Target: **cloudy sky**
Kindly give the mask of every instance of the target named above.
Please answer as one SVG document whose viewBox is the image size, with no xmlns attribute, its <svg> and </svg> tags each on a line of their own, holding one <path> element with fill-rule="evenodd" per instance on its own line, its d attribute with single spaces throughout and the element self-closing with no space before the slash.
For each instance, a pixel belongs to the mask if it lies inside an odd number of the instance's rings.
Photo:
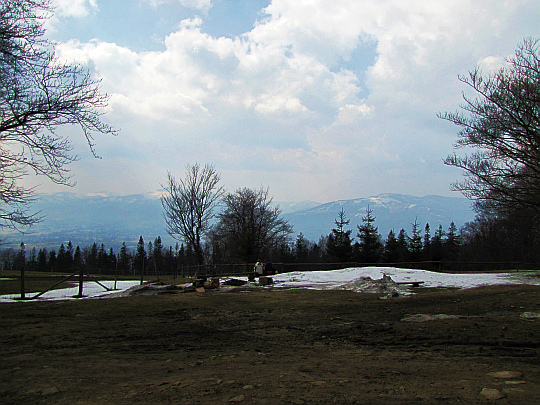
<svg viewBox="0 0 540 405">
<path fill-rule="evenodd" d="M 104 120 L 120 130 L 118 137 L 100 136 L 96 138 L 99 159 L 93 158 L 78 131 L 69 129 L 80 160 L 70 166 L 77 185 L 66 190 L 41 179 L 38 192 L 59 191 L 119 194 L 155 192 L 165 182 L 167 170 L 182 177 L 186 163 L 212 163 L 222 175 L 222 183 L 229 192 L 241 187 L 268 187 L 275 200 L 323 202 L 369 196 L 387 192 L 421 196 L 429 194 L 454 195 L 448 184 L 462 177 L 460 171 L 442 164 L 456 140 L 457 127 L 436 117 L 438 112 L 457 110 L 462 92 L 467 90 L 457 77 L 480 65 L 486 72 L 498 68 L 526 36 L 540 37 L 540 2 L 536 0 L 120 0 L 55 0 L 56 14 L 47 25 L 49 38 L 58 42 L 57 53 L 62 59 L 86 65 L 111 97 Z"/>
</svg>

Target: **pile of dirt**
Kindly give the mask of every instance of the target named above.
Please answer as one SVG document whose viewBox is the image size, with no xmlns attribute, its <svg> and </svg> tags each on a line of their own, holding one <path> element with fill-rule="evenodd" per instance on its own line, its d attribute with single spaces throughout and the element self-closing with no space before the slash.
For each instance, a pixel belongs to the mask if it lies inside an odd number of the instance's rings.
<svg viewBox="0 0 540 405">
<path fill-rule="evenodd" d="M 384 294 L 383 298 L 387 299 L 401 297 L 409 295 L 410 293 L 409 289 L 403 285 L 399 285 L 389 276 L 384 273 L 382 278 L 374 280 L 369 277 L 360 277 L 339 286 L 337 289 L 351 291 L 359 293 L 363 293 Z"/>
</svg>

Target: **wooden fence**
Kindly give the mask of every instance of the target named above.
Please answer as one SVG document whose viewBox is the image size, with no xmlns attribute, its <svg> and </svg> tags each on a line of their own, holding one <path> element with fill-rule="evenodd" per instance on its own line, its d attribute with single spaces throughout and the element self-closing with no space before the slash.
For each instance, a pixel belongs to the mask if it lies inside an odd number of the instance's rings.
<svg viewBox="0 0 540 405">
<path fill-rule="evenodd" d="M 305 271 L 326 271 L 357 267 L 391 267 L 423 270 L 452 273 L 518 271 L 540 269 L 540 265 L 531 263 L 511 262 L 468 262 L 446 261 L 422 261 L 420 262 L 376 263 L 342 262 L 344 263 L 272 263 L 273 268 L 279 273 L 285 273 Z M 178 276 L 183 277 L 218 276 L 240 276 L 247 275 L 253 272 L 253 264 L 203 264 L 205 265 L 184 266 L 179 272 Z"/>
</svg>

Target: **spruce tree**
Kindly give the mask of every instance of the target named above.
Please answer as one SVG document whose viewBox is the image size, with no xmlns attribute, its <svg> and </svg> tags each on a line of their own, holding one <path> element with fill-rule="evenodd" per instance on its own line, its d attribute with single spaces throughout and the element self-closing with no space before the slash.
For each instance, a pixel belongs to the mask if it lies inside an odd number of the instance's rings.
<svg viewBox="0 0 540 405">
<path fill-rule="evenodd" d="M 47 271 L 48 267 L 47 266 L 47 250 L 48 249 L 44 248 L 39 250 L 37 257 L 37 270 L 42 272 Z"/>
<path fill-rule="evenodd" d="M 66 250 L 63 243 L 61 245 L 58 252 L 56 256 L 56 270 L 60 272 L 68 271 L 67 270 Z"/>
<path fill-rule="evenodd" d="M 134 272 L 136 272 L 136 274 L 142 274 L 143 270 L 146 271 L 145 268 L 146 254 L 144 242 L 142 235 L 140 238 L 138 242 L 135 256 L 133 262 L 134 268 Z"/>
<path fill-rule="evenodd" d="M 345 226 L 349 224 L 351 220 L 346 220 L 346 216 L 343 207 L 338 215 L 338 217 L 335 221 L 336 228 L 333 228 L 326 245 L 326 250 L 330 256 L 336 259 L 341 263 L 350 259 L 352 254 L 352 242 L 350 238 L 351 230 L 345 230 Z"/>
<path fill-rule="evenodd" d="M 51 272 L 56 271 L 57 271 L 57 257 L 56 252 L 53 248 L 48 254 L 47 263 L 47 267 Z"/>
<path fill-rule="evenodd" d="M 105 271 L 107 267 L 108 257 L 107 253 L 105 249 L 104 244 L 101 244 L 98 250 L 97 255 L 97 265 L 99 274 L 100 274 Z"/>
<path fill-rule="evenodd" d="M 87 257 L 86 259 L 86 263 L 88 268 L 93 269 L 98 267 L 98 249 L 96 243 L 94 242 L 91 247 Z"/>
<path fill-rule="evenodd" d="M 131 273 L 130 272 L 130 258 L 125 242 L 123 242 L 120 251 L 118 261 L 118 269 L 119 271 L 122 275 Z"/>
<path fill-rule="evenodd" d="M 67 270 L 72 270 L 73 266 L 73 261 L 74 249 L 73 245 L 71 241 L 69 241 L 67 245 L 65 257 L 65 259 Z"/>
<path fill-rule="evenodd" d="M 443 239 L 445 234 L 443 230 L 442 225 L 439 225 L 439 227 L 435 233 L 431 240 L 431 248 L 432 260 L 437 261 L 439 261 L 443 259 Z"/>
<path fill-rule="evenodd" d="M 451 222 L 448 231 L 446 235 L 446 239 L 443 246 L 444 250 L 444 256 L 446 260 L 455 261 L 459 259 L 459 252 L 460 242 L 459 237 L 457 233 L 457 229 L 454 223 L 455 222 Z"/>
<path fill-rule="evenodd" d="M 112 247 L 109 249 L 108 256 L 107 267 L 109 271 L 111 274 L 115 273 L 117 269 L 116 267 L 117 263 L 117 259 Z"/>
<path fill-rule="evenodd" d="M 294 248 L 295 260 L 298 263 L 304 263 L 307 261 L 308 253 L 309 245 L 308 247 L 308 242 L 305 238 L 302 232 L 300 232 L 297 237 Z"/>
<path fill-rule="evenodd" d="M 163 246 L 162 241 L 160 236 L 159 236 L 155 239 L 153 247 L 153 263 L 155 271 L 157 276 L 163 272 Z"/>
<path fill-rule="evenodd" d="M 14 269 L 24 271 L 26 268 L 26 257 L 25 244 L 21 242 L 19 246 L 19 249 L 16 255 L 14 263 Z"/>
<path fill-rule="evenodd" d="M 424 260 L 431 260 L 432 255 L 431 254 L 431 243 L 430 226 L 428 222 L 425 227 L 424 233 L 423 246 L 423 254 Z"/>
<path fill-rule="evenodd" d="M 364 263 L 377 263 L 379 260 L 381 252 L 383 247 L 380 234 L 378 232 L 378 228 L 373 225 L 375 219 L 372 215 L 373 211 L 367 206 L 366 215 L 362 217 L 363 224 L 357 226 L 360 249 L 360 261 Z"/>
<path fill-rule="evenodd" d="M 410 259 L 413 261 L 419 261 L 421 257 L 422 249 L 422 239 L 418 227 L 417 218 L 412 225 L 412 236 L 408 238 L 409 245 Z"/>
<path fill-rule="evenodd" d="M 76 270 L 81 269 L 83 265 L 83 262 L 81 252 L 79 246 L 77 246 L 74 253 L 73 260 L 73 265 L 75 269 Z"/>
<path fill-rule="evenodd" d="M 398 235 L 397 239 L 398 243 L 399 261 L 403 262 L 404 261 L 408 261 L 410 258 L 408 239 L 408 236 L 405 230 L 401 229 Z"/>
<path fill-rule="evenodd" d="M 385 243 L 383 256 L 385 263 L 397 263 L 400 259 L 400 246 L 397 238 L 393 229 L 388 232 L 389 233 Z"/>
</svg>

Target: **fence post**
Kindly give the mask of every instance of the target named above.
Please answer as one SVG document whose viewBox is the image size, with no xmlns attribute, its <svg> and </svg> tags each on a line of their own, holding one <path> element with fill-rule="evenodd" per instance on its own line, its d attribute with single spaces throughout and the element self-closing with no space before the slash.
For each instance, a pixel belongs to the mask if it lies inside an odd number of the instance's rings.
<svg viewBox="0 0 540 405">
<path fill-rule="evenodd" d="M 79 288 L 78 293 L 76 297 L 78 298 L 82 298 L 83 296 L 83 286 L 84 272 L 82 266 L 79 271 Z"/>
<path fill-rule="evenodd" d="M 117 284 L 118 268 L 118 260 L 116 260 L 115 267 L 115 273 L 114 290 L 118 289 L 117 288 Z"/>
<path fill-rule="evenodd" d="M 20 288 L 21 286 L 20 295 L 20 299 L 23 300 L 25 299 L 25 264 L 23 263 L 21 267 L 21 270 L 20 275 L 21 273 L 20 280 L 21 278 L 21 283 Z"/>
</svg>

